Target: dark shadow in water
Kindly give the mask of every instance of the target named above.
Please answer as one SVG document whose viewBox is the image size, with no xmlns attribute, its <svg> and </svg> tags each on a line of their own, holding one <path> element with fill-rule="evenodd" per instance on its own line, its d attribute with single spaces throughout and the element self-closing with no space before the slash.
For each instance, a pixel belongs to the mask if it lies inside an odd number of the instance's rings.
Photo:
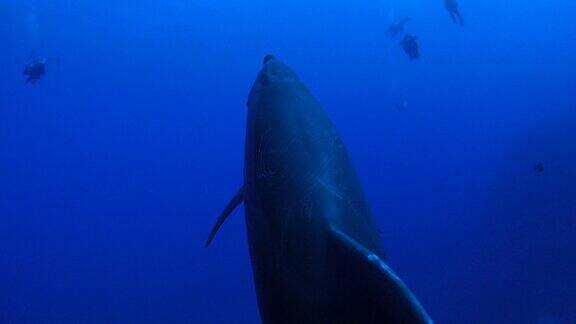
<svg viewBox="0 0 576 324">
<path fill-rule="evenodd" d="M 491 309 L 498 305 L 498 318 L 494 318 L 494 322 L 559 323 L 576 323 L 576 145 L 574 129 L 576 118 L 572 117 L 563 120 L 538 127 L 524 134 L 520 134 L 515 144 L 510 149 L 493 186 L 488 204 L 484 213 L 479 245 L 481 258 L 478 263 L 480 270 L 479 280 L 484 280 L 484 305 L 477 305 L 484 309 Z"/>
</svg>

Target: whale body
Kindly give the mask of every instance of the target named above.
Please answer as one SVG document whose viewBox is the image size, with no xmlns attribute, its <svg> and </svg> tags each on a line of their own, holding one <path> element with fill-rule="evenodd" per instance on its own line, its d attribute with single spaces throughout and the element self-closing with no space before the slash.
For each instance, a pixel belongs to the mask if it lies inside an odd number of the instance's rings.
<svg viewBox="0 0 576 324">
<path fill-rule="evenodd" d="M 273 56 L 267 55 L 249 96 L 245 150 L 244 183 L 223 211 L 211 232 L 207 244 L 211 242 L 225 220 L 238 205 L 244 204 L 249 246 L 261 320 L 266 323 L 432 323 L 430 318 L 412 293 L 386 263 L 372 215 L 356 173 L 343 143 L 334 126 L 319 103 L 291 68 Z"/>
</svg>

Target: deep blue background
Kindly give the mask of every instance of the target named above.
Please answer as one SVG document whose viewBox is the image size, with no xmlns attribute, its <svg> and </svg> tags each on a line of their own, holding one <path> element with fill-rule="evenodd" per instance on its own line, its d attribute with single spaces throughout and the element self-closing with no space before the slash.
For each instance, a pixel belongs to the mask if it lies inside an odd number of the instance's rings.
<svg viewBox="0 0 576 324">
<path fill-rule="evenodd" d="M 382 233 L 382 242 L 393 266 L 438 323 L 576 323 L 576 2 L 571 0 L 541 1 L 460 1 L 466 25 L 463 29 L 451 23 L 441 0 L 335 1 L 219 1 L 197 0 L 135 1 L 3 0 L 0 7 L 0 323 L 63 322 L 119 322 L 258 323 L 258 316 L 241 211 L 232 216 L 208 251 L 202 245 L 215 218 L 242 181 L 242 159 L 247 93 L 265 55 L 271 52 L 294 67 L 323 104 L 339 128 L 355 162 Z M 405 15 L 413 17 L 407 28 L 420 39 L 422 59 L 411 63 L 385 32 L 388 23 Z M 24 84 L 22 70 L 32 51 L 50 58 L 47 76 L 35 85 Z M 532 168 L 541 160 L 546 172 L 537 175 Z M 403 101 L 408 107 L 404 113 L 395 108 Z"/>
</svg>

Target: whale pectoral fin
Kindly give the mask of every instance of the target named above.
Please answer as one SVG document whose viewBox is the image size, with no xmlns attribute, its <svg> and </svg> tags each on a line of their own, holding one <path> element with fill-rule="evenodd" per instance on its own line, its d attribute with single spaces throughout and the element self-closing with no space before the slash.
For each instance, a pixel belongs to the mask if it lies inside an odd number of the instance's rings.
<svg viewBox="0 0 576 324">
<path fill-rule="evenodd" d="M 213 226 L 205 245 L 206 249 L 210 245 L 213 240 L 221 227 L 230 214 L 243 202 L 244 196 L 244 187 L 241 187 L 238 192 L 234 195 L 227 205 L 218 218 L 216 222 Z"/>
<path fill-rule="evenodd" d="M 328 252 L 329 256 L 328 261 L 333 269 L 332 283 L 328 286 L 337 287 L 332 296 L 345 295 L 353 292 L 357 307 L 365 307 L 366 323 L 433 323 L 414 295 L 394 272 L 380 257 L 346 234 L 332 226 L 331 231 L 331 241 Z M 351 304 L 347 299 L 338 303 L 342 309 Z M 349 313 L 343 310 L 343 314 Z"/>
</svg>

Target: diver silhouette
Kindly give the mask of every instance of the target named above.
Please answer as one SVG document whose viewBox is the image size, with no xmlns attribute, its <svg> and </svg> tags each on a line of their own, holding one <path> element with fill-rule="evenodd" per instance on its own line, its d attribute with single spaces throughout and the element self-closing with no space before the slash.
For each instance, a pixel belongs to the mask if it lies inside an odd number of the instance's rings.
<svg viewBox="0 0 576 324">
<path fill-rule="evenodd" d="M 37 57 L 25 65 L 24 71 L 23 73 L 26 77 L 26 83 L 34 83 L 38 80 L 42 78 L 46 73 L 46 68 L 47 58 Z"/>
<path fill-rule="evenodd" d="M 444 0 L 445 4 L 445 6 L 450 15 L 453 22 L 461 26 L 465 25 L 464 24 L 462 16 L 459 9 L 458 3 L 454 0 Z"/>
<path fill-rule="evenodd" d="M 400 44 L 405 52 L 411 60 L 415 60 L 419 58 L 420 54 L 419 53 L 419 46 L 417 42 L 417 38 L 414 36 L 410 34 L 406 34 L 404 38 Z"/>
<path fill-rule="evenodd" d="M 387 35 L 388 33 L 389 37 L 394 38 L 398 35 L 404 31 L 404 27 L 407 22 L 410 21 L 410 17 L 404 17 L 404 18 L 390 25 L 387 30 Z"/>
</svg>

